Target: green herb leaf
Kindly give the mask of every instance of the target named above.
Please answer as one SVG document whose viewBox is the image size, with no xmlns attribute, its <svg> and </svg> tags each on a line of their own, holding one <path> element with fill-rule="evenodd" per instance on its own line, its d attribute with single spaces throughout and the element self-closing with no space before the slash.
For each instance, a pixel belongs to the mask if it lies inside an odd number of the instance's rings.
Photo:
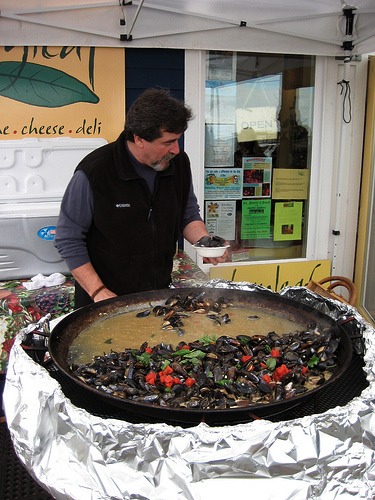
<svg viewBox="0 0 375 500">
<path fill-rule="evenodd" d="M 309 368 L 313 367 L 319 363 L 319 357 L 314 354 L 310 359 L 307 364 Z"/>
<path fill-rule="evenodd" d="M 144 366 L 149 366 L 150 362 L 150 354 L 146 352 L 144 352 L 140 355 L 137 355 L 136 357 L 137 361 L 141 362 Z"/>
<path fill-rule="evenodd" d="M 233 383 L 232 380 L 228 379 L 221 379 L 223 380 L 216 381 L 215 384 L 221 386 L 229 385 Z"/>
<path fill-rule="evenodd" d="M 237 338 L 240 342 L 242 345 L 246 345 L 250 344 L 250 340 L 248 336 L 244 335 L 241 335 L 237 336 Z"/>
<path fill-rule="evenodd" d="M 184 358 L 185 359 L 203 359 L 206 355 L 206 353 L 200 350 L 196 350 L 180 349 L 182 350 L 175 351 L 172 356 L 180 356 Z"/>
<path fill-rule="evenodd" d="M 206 353 L 200 350 L 195 350 L 189 351 L 191 350 L 186 350 L 186 354 L 184 356 L 185 359 L 204 359 L 204 358 L 206 355 Z"/>
<path fill-rule="evenodd" d="M 266 363 L 268 370 L 273 371 L 276 367 L 276 359 L 272 357 L 271 357 L 266 360 Z"/>
<path fill-rule="evenodd" d="M 172 355 L 176 357 L 181 356 L 186 356 L 184 355 L 188 352 L 191 352 L 187 349 L 181 349 L 179 350 L 178 350 L 172 353 Z"/>
<path fill-rule="evenodd" d="M 208 335 L 204 335 L 203 337 L 199 338 L 199 341 L 205 346 L 206 346 L 212 343 L 216 342 L 217 338 L 215 335 L 210 336 Z"/>
<path fill-rule="evenodd" d="M 165 359 L 162 364 L 161 366 L 161 370 L 163 370 L 168 366 L 170 365 L 170 361 L 167 359 Z"/>
</svg>

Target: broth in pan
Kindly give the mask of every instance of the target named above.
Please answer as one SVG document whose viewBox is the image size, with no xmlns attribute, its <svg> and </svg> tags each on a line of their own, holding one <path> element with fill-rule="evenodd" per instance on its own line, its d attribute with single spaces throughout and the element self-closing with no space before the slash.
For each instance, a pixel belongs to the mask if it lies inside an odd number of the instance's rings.
<svg viewBox="0 0 375 500">
<path fill-rule="evenodd" d="M 143 311 L 136 310 L 109 317 L 103 316 L 79 334 L 70 347 L 69 362 L 86 363 L 90 361 L 93 356 L 114 351 L 121 351 L 127 348 L 138 348 L 143 342 L 147 342 L 150 347 L 161 343 L 170 344 L 174 347 L 181 341 L 192 342 L 203 337 L 215 339 L 223 335 L 234 337 L 238 335 L 265 335 L 274 330 L 277 334 L 290 333 L 305 329 L 306 325 L 299 324 L 294 321 L 257 309 L 241 306 L 230 306 L 218 313 L 207 311 L 191 311 L 179 313 L 181 324 L 174 327 L 170 325 L 164 325 L 165 321 L 164 316 L 157 316 L 151 311 L 148 315 L 142 316 Z M 136 317 L 139 312 L 141 317 Z"/>
</svg>

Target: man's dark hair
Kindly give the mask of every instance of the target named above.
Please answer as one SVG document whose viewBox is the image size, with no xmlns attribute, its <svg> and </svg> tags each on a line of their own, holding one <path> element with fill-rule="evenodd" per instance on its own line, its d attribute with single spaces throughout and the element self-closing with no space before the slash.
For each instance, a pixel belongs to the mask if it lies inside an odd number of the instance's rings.
<svg viewBox="0 0 375 500">
<path fill-rule="evenodd" d="M 127 140 L 134 142 L 134 134 L 149 142 L 161 136 L 163 131 L 176 134 L 182 134 L 187 128 L 188 122 L 192 117 L 191 109 L 182 102 L 171 96 L 168 90 L 162 89 L 148 89 L 141 94 L 134 102 L 131 106 L 127 114 L 125 126 L 125 136 Z"/>
</svg>

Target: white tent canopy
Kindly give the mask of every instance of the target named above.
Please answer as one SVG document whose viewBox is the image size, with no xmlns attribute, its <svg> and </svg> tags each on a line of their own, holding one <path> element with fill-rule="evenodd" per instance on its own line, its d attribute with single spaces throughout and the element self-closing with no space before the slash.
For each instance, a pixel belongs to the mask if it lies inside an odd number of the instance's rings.
<svg viewBox="0 0 375 500">
<path fill-rule="evenodd" d="M 135 0 L 100 1 L 94 0 L 88 3 L 78 0 L 0 0 L 0 43 L 4 46 L 29 45 L 78 46 L 145 47 L 291 53 L 337 56 L 365 54 L 375 52 L 375 0 L 353 0 L 354 4 L 347 4 L 341 0 Z"/>
</svg>

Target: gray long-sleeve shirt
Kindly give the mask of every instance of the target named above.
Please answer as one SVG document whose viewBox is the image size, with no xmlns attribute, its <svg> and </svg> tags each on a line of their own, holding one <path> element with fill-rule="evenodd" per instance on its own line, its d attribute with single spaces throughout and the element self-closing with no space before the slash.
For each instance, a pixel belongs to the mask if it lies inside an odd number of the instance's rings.
<svg viewBox="0 0 375 500">
<path fill-rule="evenodd" d="M 86 237 L 92 221 L 93 215 L 93 196 L 89 182 L 83 171 L 76 171 L 69 183 L 63 198 L 57 225 L 56 237 L 54 243 L 59 253 L 64 259 L 69 269 L 72 270 L 80 266 L 90 262 L 86 244 Z M 191 183 L 188 201 L 185 211 L 183 224 L 183 228 L 191 222 L 198 220 L 202 220 L 199 208 L 192 184 Z M 142 164 L 133 159 L 133 165 L 136 170 L 138 175 L 145 179 L 149 188 L 150 192 L 153 192 L 155 179 L 157 174 L 153 169 Z"/>
</svg>

